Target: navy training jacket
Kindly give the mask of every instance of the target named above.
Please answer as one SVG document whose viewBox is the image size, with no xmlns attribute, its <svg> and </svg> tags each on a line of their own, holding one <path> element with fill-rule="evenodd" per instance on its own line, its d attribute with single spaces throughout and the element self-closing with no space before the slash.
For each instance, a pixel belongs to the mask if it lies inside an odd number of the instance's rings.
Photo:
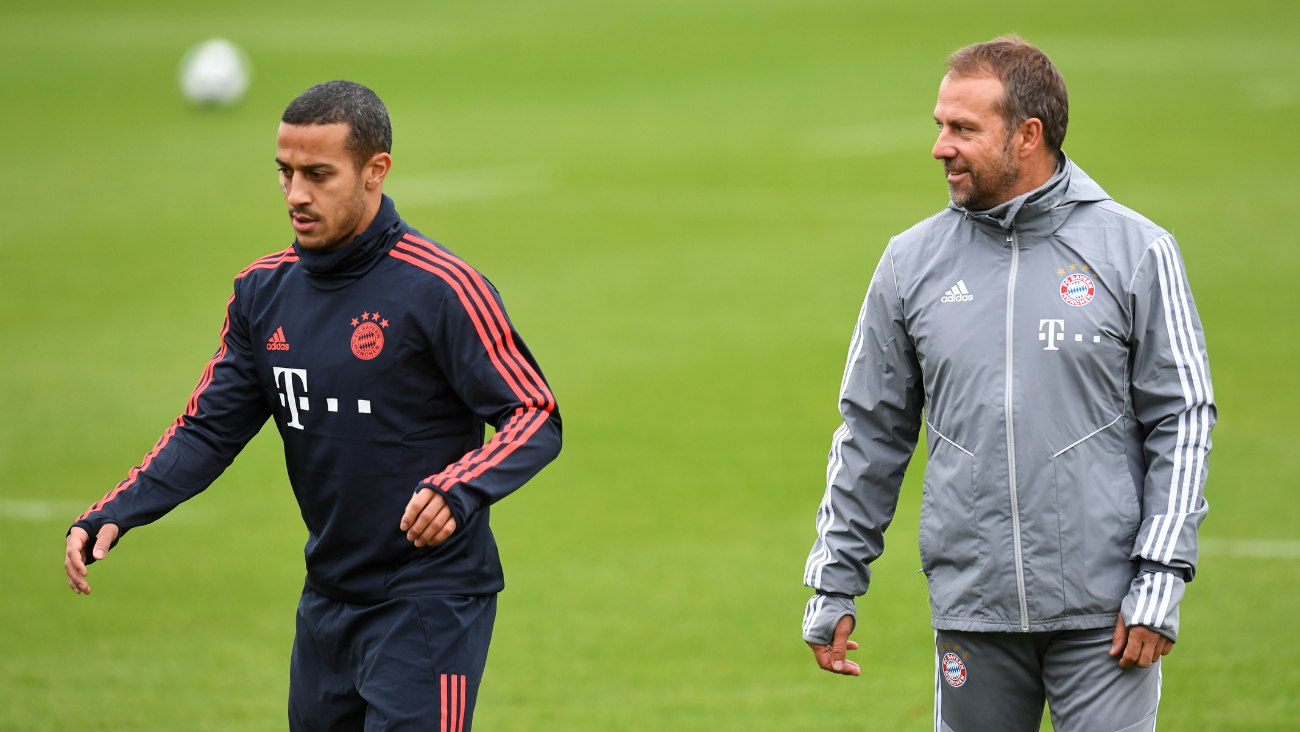
<svg viewBox="0 0 1300 732">
<path fill-rule="evenodd" d="M 271 416 L 283 439 L 289 477 L 310 535 L 305 548 L 308 586 L 332 599 L 362 603 L 429 594 L 490 594 L 504 589 L 504 578 L 489 521 L 489 506 L 520 487 L 560 453 L 561 421 L 554 398 L 536 362 L 507 318 L 499 293 L 478 272 L 407 225 L 386 195 L 374 221 L 354 242 L 329 253 L 313 253 L 297 245 L 257 260 L 236 276 L 218 351 L 208 364 L 185 409 L 128 476 L 75 522 L 94 538 L 105 523 L 116 523 L 122 533 L 152 522 L 210 485 Z M 444 496 L 457 522 L 456 532 L 440 545 L 415 548 L 398 526 L 412 492 L 431 486 Z M 497 432 L 485 445 L 485 423 Z"/>
</svg>

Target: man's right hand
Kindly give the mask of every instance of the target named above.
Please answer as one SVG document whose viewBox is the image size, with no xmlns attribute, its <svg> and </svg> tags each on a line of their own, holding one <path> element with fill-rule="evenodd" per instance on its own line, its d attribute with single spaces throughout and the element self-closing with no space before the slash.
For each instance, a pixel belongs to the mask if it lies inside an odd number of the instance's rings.
<svg viewBox="0 0 1300 732">
<path fill-rule="evenodd" d="M 424 488 L 411 497 L 400 523 L 400 529 L 407 533 L 407 539 L 413 542 L 416 547 L 439 544 L 451 536 L 458 527 L 449 507 L 442 496 L 429 488 Z"/>
<path fill-rule="evenodd" d="M 89 540 L 88 532 L 79 527 L 73 527 L 69 533 L 66 540 L 65 569 L 69 586 L 78 594 L 90 594 L 91 589 L 85 578 L 88 572 L 86 562 L 89 557 L 86 553 Z M 101 527 L 91 553 L 96 561 L 104 560 L 119 532 L 117 524 L 109 523 Z"/>
<path fill-rule="evenodd" d="M 818 664 L 822 669 L 838 674 L 854 676 L 860 676 L 860 667 L 856 663 L 846 659 L 846 651 L 851 650 L 858 650 L 858 644 L 847 639 L 854 626 L 854 618 L 848 614 L 838 620 L 831 645 L 821 645 L 807 642 L 813 651 Z"/>
</svg>

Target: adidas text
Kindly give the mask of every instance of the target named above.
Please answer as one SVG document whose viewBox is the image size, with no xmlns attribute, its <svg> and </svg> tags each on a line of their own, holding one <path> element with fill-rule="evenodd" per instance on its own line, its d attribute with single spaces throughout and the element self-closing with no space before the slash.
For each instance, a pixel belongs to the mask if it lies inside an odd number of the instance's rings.
<svg viewBox="0 0 1300 732">
<path fill-rule="evenodd" d="M 964 281 L 959 280 L 957 284 L 945 293 L 941 298 L 941 303 L 967 302 L 973 300 L 973 295 L 971 295 L 964 284 Z"/>
<path fill-rule="evenodd" d="M 267 350 L 278 351 L 289 351 L 290 347 L 284 335 L 282 328 L 277 328 L 266 345 Z"/>
</svg>

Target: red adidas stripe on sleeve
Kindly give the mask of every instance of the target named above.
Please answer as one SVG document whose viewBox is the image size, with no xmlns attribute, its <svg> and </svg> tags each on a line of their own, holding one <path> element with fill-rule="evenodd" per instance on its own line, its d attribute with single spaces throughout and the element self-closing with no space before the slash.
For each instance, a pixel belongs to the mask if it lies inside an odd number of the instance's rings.
<svg viewBox="0 0 1300 732">
<path fill-rule="evenodd" d="M 528 393 L 544 403 L 543 411 L 539 411 L 515 386 L 510 373 L 502 373 L 515 393 L 529 408 L 525 410 L 517 410 L 515 416 L 501 431 L 499 440 L 494 438 L 480 450 L 472 452 L 439 474 L 426 479 L 428 483 L 446 490 L 456 483 L 471 479 L 499 463 L 532 435 L 554 408 L 554 398 L 541 379 L 522 356 L 515 345 L 509 324 L 480 275 L 466 264 L 424 240 L 408 235 L 406 241 L 398 246 L 448 270 L 464 286 L 464 290 L 457 289 L 458 295 L 466 291 L 475 308 L 465 305 L 472 318 L 481 313 L 491 337 L 490 349 L 494 347 L 525 387 L 539 386 L 541 393 L 530 387 Z M 520 371 L 520 367 L 527 370 L 527 377 Z M 494 361 L 499 371 L 502 364 Z M 480 337 L 485 335 L 480 327 Z"/>
<path fill-rule="evenodd" d="M 129 471 L 128 476 L 97 502 L 91 505 L 77 520 L 83 520 L 102 509 L 122 492 L 134 484 L 138 475 L 149 467 L 160 452 L 165 448 L 176 431 L 185 424 L 185 419 L 197 413 L 199 398 L 211 382 L 216 364 L 222 361 L 227 352 L 226 337 L 230 327 L 229 308 L 236 297 L 232 294 L 227 302 L 226 315 L 219 336 L 220 346 L 217 352 L 207 364 L 199 381 L 189 398 L 184 412 L 176 418 L 141 462 Z M 298 258 L 290 248 L 260 258 L 238 273 L 235 279 L 240 279 L 256 269 L 273 269 L 284 263 L 296 262 Z"/>
<path fill-rule="evenodd" d="M 515 343 L 509 323 L 481 276 L 469 266 L 431 243 L 408 234 L 389 254 L 434 274 L 446 282 L 455 292 L 470 318 L 494 366 L 511 390 L 524 404 L 488 443 L 438 474 L 426 479 L 425 483 L 447 491 L 456 484 L 476 477 L 502 461 L 530 438 L 555 409 L 555 399 L 546 384 L 523 356 Z"/>
</svg>

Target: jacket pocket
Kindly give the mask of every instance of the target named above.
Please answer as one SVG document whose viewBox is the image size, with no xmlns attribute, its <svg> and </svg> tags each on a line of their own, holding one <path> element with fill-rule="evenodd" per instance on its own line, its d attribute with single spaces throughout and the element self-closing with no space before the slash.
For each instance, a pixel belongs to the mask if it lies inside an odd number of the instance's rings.
<svg viewBox="0 0 1300 732">
<path fill-rule="evenodd" d="M 931 425 L 928 443 L 930 447 L 925 473 L 919 539 L 922 567 L 927 575 L 933 614 L 938 615 L 968 615 L 976 610 L 974 604 L 980 596 L 978 589 L 980 557 L 979 531 L 976 523 L 973 480 L 974 460 L 972 453 L 941 435 Z"/>
<path fill-rule="evenodd" d="M 1125 420 L 1121 417 L 1081 440 L 1058 451 L 1052 457 L 1058 510 L 1063 591 L 1066 614 L 1103 614 L 1117 611 L 1135 573 L 1130 557 L 1140 524 L 1141 515 L 1135 487 L 1127 466 L 1123 440 Z"/>
</svg>

